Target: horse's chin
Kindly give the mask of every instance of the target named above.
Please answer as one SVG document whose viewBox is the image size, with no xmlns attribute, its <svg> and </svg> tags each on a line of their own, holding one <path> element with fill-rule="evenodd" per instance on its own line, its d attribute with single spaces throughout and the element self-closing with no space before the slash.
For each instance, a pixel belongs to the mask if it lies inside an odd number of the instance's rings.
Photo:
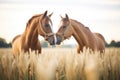
<svg viewBox="0 0 120 80">
<path fill-rule="evenodd" d="M 67 37 L 64 37 L 64 40 L 69 39 L 70 39 L 71 36 Z"/>
<path fill-rule="evenodd" d="M 62 42 L 57 42 L 56 45 L 60 45 L 61 43 Z"/>
<path fill-rule="evenodd" d="M 55 43 L 50 43 L 51 46 L 55 45 Z"/>
</svg>

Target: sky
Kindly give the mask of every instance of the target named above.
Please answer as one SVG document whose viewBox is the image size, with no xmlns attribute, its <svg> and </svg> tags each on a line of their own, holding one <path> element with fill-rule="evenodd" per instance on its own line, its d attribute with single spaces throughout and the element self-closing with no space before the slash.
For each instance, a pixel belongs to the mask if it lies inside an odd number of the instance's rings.
<svg viewBox="0 0 120 80">
<path fill-rule="evenodd" d="M 5 38 L 7 42 L 11 42 L 14 37 L 19 34 L 22 34 L 25 29 L 27 21 L 34 15 L 44 13 L 47 9 L 49 14 L 53 12 L 53 14 L 51 18 L 53 23 L 53 31 L 56 32 L 57 32 L 59 23 L 60 23 L 60 15 L 64 17 L 66 13 L 67 15 L 68 13 L 69 18 L 74 19 L 80 22 L 86 26 L 89 27 L 92 32 L 97 32 L 102 34 L 107 42 L 110 43 L 111 40 L 120 41 L 120 0 L 58 0 L 60 1 L 56 0 L 0 0 L 0 37 Z M 72 36 L 70 39 L 65 41 L 65 43 L 72 44 L 77 44 L 74 38 Z M 42 36 L 41 38 L 40 36 L 40 40 L 43 40 Z"/>
</svg>

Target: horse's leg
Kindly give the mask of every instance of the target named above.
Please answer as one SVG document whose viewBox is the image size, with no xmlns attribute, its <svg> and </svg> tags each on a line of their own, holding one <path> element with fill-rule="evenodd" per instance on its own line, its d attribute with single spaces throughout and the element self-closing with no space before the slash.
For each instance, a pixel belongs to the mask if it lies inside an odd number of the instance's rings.
<svg viewBox="0 0 120 80">
<path fill-rule="evenodd" d="M 78 45 L 77 49 L 77 53 L 80 53 L 80 45 Z"/>
<path fill-rule="evenodd" d="M 31 67 L 31 61 L 28 66 L 28 80 L 32 80 L 32 76 Z M 29 56 L 29 60 L 31 56 L 30 55 L 30 51 L 28 51 L 29 55 L 28 53 Z"/>
<path fill-rule="evenodd" d="M 36 54 L 40 54 L 41 52 L 41 47 L 37 47 L 39 48 L 36 48 L 35 52 Z"/>
<path fill-rule="evenodd" d="M 31 69 L 31 64 L 30 63 L 32 62 L 29 62 L 28 69 L 28 80 L 32 80 L 32 76 Z M 29 61 L 31 56 L 30 55 L 30 51 L 31 53 L 30 49 L 28 49 L 28 53 L 29 59 Z"/>
<path fill-rule="evenodd" d="M 39 42 L 38 47 L 38 52 L 40 55 L 41 51 L 41 46 Z"/>
<path fill-rule="evenodd" d="M 32 70 L 31 64 L 29 64 L 28 69 L 28 80 L 32 80 L 34 77 L 34 73 L 31 72 Z M 41 46 L 40 45 L 36 47 L 35 52 L 36 55 L 41 53 Z M 29 59 L 31 57 L 29 54 Z M 37 52 L 37 50 L 38 50 L 38 51 Z M 30 52 L 29 53 L 30 55 Z"/>
<path fill-rule="evenodd" d="M 100 50 L 100 56 L 103 57 L 105 52 L 105 47 L 102 47 Z"/>
<path fill-rule="evenodd" d="M 29 63 L 28 70 L 28 80 L 32 80 L 32 78 L 31 67 Z"/>
<path fill-rule="evenodd" d="M 38 53 L 41 53 L 41 47 L 38 51 Z"/>
</svg>

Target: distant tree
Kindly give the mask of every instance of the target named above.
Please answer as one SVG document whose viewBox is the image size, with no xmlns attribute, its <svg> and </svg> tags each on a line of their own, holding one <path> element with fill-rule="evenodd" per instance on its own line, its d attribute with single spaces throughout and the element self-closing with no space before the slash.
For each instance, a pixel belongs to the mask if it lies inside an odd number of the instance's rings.
<svg viewBox="0 0 120 80">
<path fill-rule="evenodd" d="M 110 47 L 110 46 L 106 41 L 105 45 L 106 47 Z"/>
<path fill-rule="evenodd" d="M 12 47 L 12 43 L 11 42 L 7 44 L 8 47 Z"/>
<path fill-rule="evenodd" d="M 107 44 L 106 42 L 106 47 L 120 47 L 120 41 L 116 42 L 115 40 L 112 40 L 110 44 Z"/>
<path fill-rule="evenodd" d="M 0 48 L 6 48 L 11 47 L 11 43 L 9 43 L 7 44 L 6 40 L 4 38 L 0 38 Z"/>
<path fill-rule="evenodd" d="M 0 38 L 0 41 L 6 43 L 6 40 L 2 38 Z"/>
<path fill-rule="evenodd" d="M 0 48 L 3 47 L 7 47 L 7 44 L 5 39 L 1 38 L 0 39 Z"/>
<path fill-rule="evenodd" d="M 48 47 L 48 42 L 46 41 L 41 41 L 41 46 L 44 48 Z"/>
<path fill-rule="evenodd" d="M 120 41 L 118 41 L 115 46 L 116 47 L 120 47 Z"/>
<path fill-rule="evenodd" d="M 115 47 L 116 45 L 116 44 L 115 40 L 112 40 L 110 44 L 111 47 Z"/>
</svg>

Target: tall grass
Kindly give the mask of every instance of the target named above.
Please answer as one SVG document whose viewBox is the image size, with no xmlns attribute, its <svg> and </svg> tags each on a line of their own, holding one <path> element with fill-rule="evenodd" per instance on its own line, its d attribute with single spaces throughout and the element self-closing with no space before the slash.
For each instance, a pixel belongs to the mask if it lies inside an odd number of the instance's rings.
<svg viewBox="0 0 120 80">
<path fill-rule="evenodd" d="M 100 52 L 91 52 L 91 50 L 87 49 L 84 48 L 83 52 L 82 52 L 79 54 L 77 53 L 75 49 L 57 48 L 51 48 L 49 49 L 43 49 L 42 54 L 35 54 L 35 51 L 30 51 L 30 55 L 27 54 L 29 53 L 21 53 L 20 56 L 15 59 L 13 57 L 11 49 L 0 49 L 0 80 L 29 80 L 29 75 L 30 75 L 32 80 L 120 80 L 120 49 L 118 48 L 112 48 L 106 49 L 105 53 L 103 54 L 98 53 Z"/>
</svg>

